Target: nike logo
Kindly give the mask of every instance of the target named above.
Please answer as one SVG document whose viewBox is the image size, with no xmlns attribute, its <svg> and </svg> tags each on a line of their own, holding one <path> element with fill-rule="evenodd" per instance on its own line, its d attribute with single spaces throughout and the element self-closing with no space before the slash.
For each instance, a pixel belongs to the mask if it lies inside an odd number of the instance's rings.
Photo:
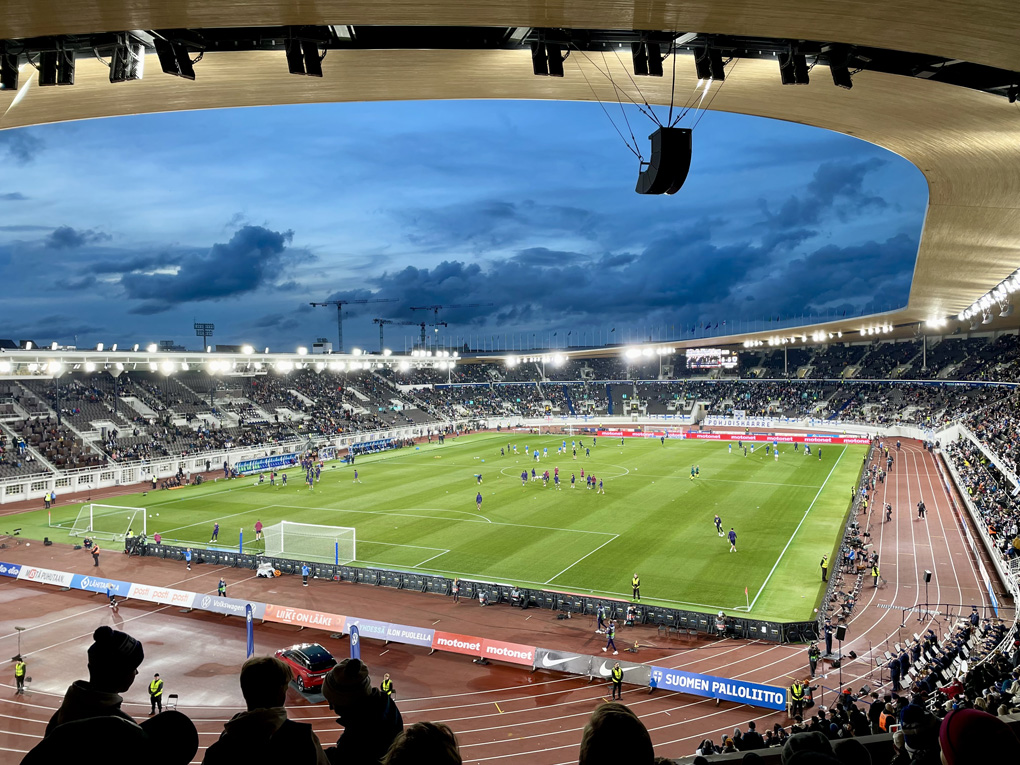
<svg viewBox="0 0 1020 765">
<path fill-rule="evenodd" d="M 608 661 L 604 661 L 603 665 L 599 668 L 599 672 L 600 676 L 607 677 L 611 676 L 612 667 L 608 666 Z M 631 667 L 621 666 L 622 671 L 625 672 L 633 670 L 638 667 Z"/>
<path fill-rule="evenodd" d="M 547 667 L 551 667 L 559 665 L 580 657 L 571 657 L 560 659 L 551 660 L 548 656 L 542 656 L 542 666 Z"/>
</svg>

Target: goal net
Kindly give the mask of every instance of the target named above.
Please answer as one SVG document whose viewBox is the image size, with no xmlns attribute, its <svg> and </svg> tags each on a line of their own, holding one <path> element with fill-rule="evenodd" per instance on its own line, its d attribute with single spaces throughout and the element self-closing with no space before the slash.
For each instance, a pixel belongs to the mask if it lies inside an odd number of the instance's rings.
<svg viewBox="0 0 1020 765">
<path fill-rule="evenodd" d="M 356 560 L 355 528 L 282 521 L 284 522 L 263 528 L 266 556 L 298 560 L 305 560 L 340 565 Z"/>
<path fill-rule="evenodd" d="M 108 505 L 92 503 L 82 506 L 68 533 L 73 537 L 89 536 L 98 539 L 123 541 L 129 534 L 135 536 L 146 533 L 147 510 L 143 508 Z"/>
</svg>

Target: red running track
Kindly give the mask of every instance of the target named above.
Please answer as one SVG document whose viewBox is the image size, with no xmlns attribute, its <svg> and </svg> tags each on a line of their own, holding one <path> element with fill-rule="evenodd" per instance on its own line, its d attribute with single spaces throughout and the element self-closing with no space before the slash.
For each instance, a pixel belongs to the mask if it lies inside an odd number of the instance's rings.
<svg viewBox="0 0 1020 765">
<path fill-rule="evenodd" d="M 242 708 L 236 675 L 245 655 L 243 621 L 132 601 L 111 612 L 101 596 L 4 579 L 0 584 L 0 655 L 12 656 L 18 651 L 15 625 L 27 627 L 21 639 L 33 681 L 25 696 L 14 696 L 12 664 L 0 687 L 0 765 L 13 764 L 40 739 L 45 725 L 70 681 L 85 676 L 85 653 L 93 630 L 102 623 L 130 632 L 144 643 L 146 658 L 135 686 L 125 695 L 127 711 L 140 718 L 148 713 L 146 683 L 158 671 L 199 728 L 202 748 L 216 739 L 225 720 Z M 392 673 L 405 722 L 428 720 L 447 722 L 457 733 L 466 763 L 527 762 L 531 765 L 557 765 L 575 762 L 581 730 L 591 712 L 610 692 L 605 683 L 499 665 L 479 667 L 465 657 L 365 640 L 361 649 L 377 683 L 384 671 Z M 861 658 L 844 664 L 842 680 L 854 688 L 878 680 L 869 658 L 932 624 L 940 634 L 949 628 L 945 616 L 906 614 L 900 609 L 924 600 L 922 573 L 931 569 L 930 603 L 989 604 L 948 495 L 943 491 L 933 459 L 917 442 L 905 442 L 885 483 L 878 486 L 874 508 L 890 502 L 896 510 L 889 524 L 876 512 L 870 529 L 886 583 L 874 590 L 869 576 L 850 623 L 844 653 L 854 650 Z M 452 603 L 449 598 L 344 583 L 316 582 L 304 589 L 296 577 L 256 581 L 250 571 L 202 565 L 188 573 L 182 563 L 106 554 L 98 571 L 105 576 L 213 593 L 220 575 L 226 578 L 230 595 L 419 625 L 434 625 L 439 629 L 598 654 L 602 643 L 588 617 L 559 622 L 551 612 Z M 709 641 L 661 637 L 648 626 L 621 631 L 622 641 L 653 645 L 627 658 L 685 670 L 786 686 L 794 676 L 806 676 L 806 647 L 740 640 Z M 785 714 L 673 693 L 629 687 L 624 698 L 649 728 L 658 754 L 671 757 L 690 755 L 703 737 L 715 739 L 753 718 L 760 728 L 789 722 Z M 64 545 L 20 547 L 0 552 L 1 559 L 84 573 L 95 571 L 84 553 Z M 263 624 L 256 628 L 256 652 L 269 653 L 294 642 L 319 641 L 340 657 L 348 653 L 346 642 L 287 625 Z M 340 731 L 321 696 L 305 696 L 292 689 L 289 701 L 291 717 L 311 723 L 325 746 L 333 742 Z M 839 682 L 838 671 L 823 677 L 820 703 L 827 703 Z M 913 508 L 921 497 L 928 507 L 927 519 L 919 521 Z"/>
</svg>

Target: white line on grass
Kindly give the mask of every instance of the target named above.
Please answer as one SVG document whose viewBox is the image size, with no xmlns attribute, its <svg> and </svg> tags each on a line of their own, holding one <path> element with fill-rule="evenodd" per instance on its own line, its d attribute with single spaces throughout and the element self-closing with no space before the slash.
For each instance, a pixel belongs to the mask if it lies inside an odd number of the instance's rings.
<svg viewBox="0 0 1020 765">
<path fill-rule="evenodd" d="M 317 507 L 312 509 L 338 513 L 351 513 L 375 515 L 386 515 L 416 519 L 428 519 L 448 521 L 453 520 L 466 523 L 488 523 L 492 525 L 553 531 L 611 536 L 618 536 L 610 532 L 604 532 L 576 529 L 487 521 L 476 521 L 468 519 L 453 519 L 422 515 L 412 515 L 405 513 L 386 511 L 359 510 L 323 507 Z M 268 507 L 281 507 L 291 509 L 310 510 L 306 507 L 277 504 Z"/>
<path fill-rule="evenodd" d="M 749 614 L 752 611 L 755 604 L 771 578 L 789 547 L 827 483 L 846 451 L 846 446 L 844 446 L 842 451 L 830 470 L 830 471 L 822 485 L 818 490 L 815 496 L 786 544 L 780 554 L 780 555 L 754 598 L 746 609 Z"/>
<path fill-rule="evenodd" d="M 619 535 L 613 535 L 613 537 L 602 544 L 601 545 L 572 563 L 560 572 L 545 582 L 544 584 L 548 585 L 551 582 L 576 565 L 600 550 L 607 545 L 618 538 Z"/>
<path fill-rule="evenodd" d="M 429 562 L 443 555 L 447 554 L 451 550 L 444 550 L 436 555 L 431 557 L 424 561 L 411 567 L 413 568 L 417 568 L 424 565 Z"/>
</svg>

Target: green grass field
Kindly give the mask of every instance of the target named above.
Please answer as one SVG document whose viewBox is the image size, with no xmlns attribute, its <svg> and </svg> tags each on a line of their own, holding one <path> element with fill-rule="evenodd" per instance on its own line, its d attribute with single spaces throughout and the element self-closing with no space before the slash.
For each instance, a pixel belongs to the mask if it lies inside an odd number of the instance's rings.
<svg viewBox="0 0 1020 765">
<path fill-rule="evenodd" d="M 818 563 L 822 553 L 832 554 L 867 447 L 824 446 L 821 460 L 783 444 L 779 461 L 764 457 L 764 444 L 746 459 L 734 443 L 732 455 L 724 442 L 674 441 L 601 439 L 589 458 L 554 454 L 563 437 L 484 434 L 358 459 L 361 484 L 353 483 L 353 468 L 328 464 L 313 492 L 303 483 L 301 470 L 290 471 L 288 488 L 254 484 L 252 477 L 175 490 L 123 496 L 105 503 L 148 508 L 147 535 L 160 531 L 164 541 L 201 547 L 208 542 L 214 520 L 220 523 L 220 546 L 236 548 L 241 527 L 249 550 L 256 519 L 268 526 L 283 520 L 356 527 L 358 564 L 629 598 L 632 573 L 641 574 L 643 602 L 706 611 L 744 612 L 768 620 L 809 620 L 823 591 Z M 7 519 L 10 525 L 20 525 L 25 538 L 65 540 L 64 529 L 49 527 L 44 509 Z M 539 471 L 560 467 L 561 490 L 537 481 L 521 485 L 520 472 L 536 465 Z M 736 554 L 715 532 L 714 513 L 739 534 Z M 81 505 L 54 508 L 51 523 L 70 527 Z M 584 488 L 580 468 L 604 480 L 605 496 Z M 523 454 L 525 445 L 550 449 L 539 465 Z M 517 444 L 520 455 L 499 457 L 508 442 Z M 700 478 L 690 481 L 691 464 L 700 465 Z M 478 489 L 484 497 L 481 511 L 474 504 Z M 577 488 L 570 490 L 570 473 L 578 475 Z"/>
</svg>

